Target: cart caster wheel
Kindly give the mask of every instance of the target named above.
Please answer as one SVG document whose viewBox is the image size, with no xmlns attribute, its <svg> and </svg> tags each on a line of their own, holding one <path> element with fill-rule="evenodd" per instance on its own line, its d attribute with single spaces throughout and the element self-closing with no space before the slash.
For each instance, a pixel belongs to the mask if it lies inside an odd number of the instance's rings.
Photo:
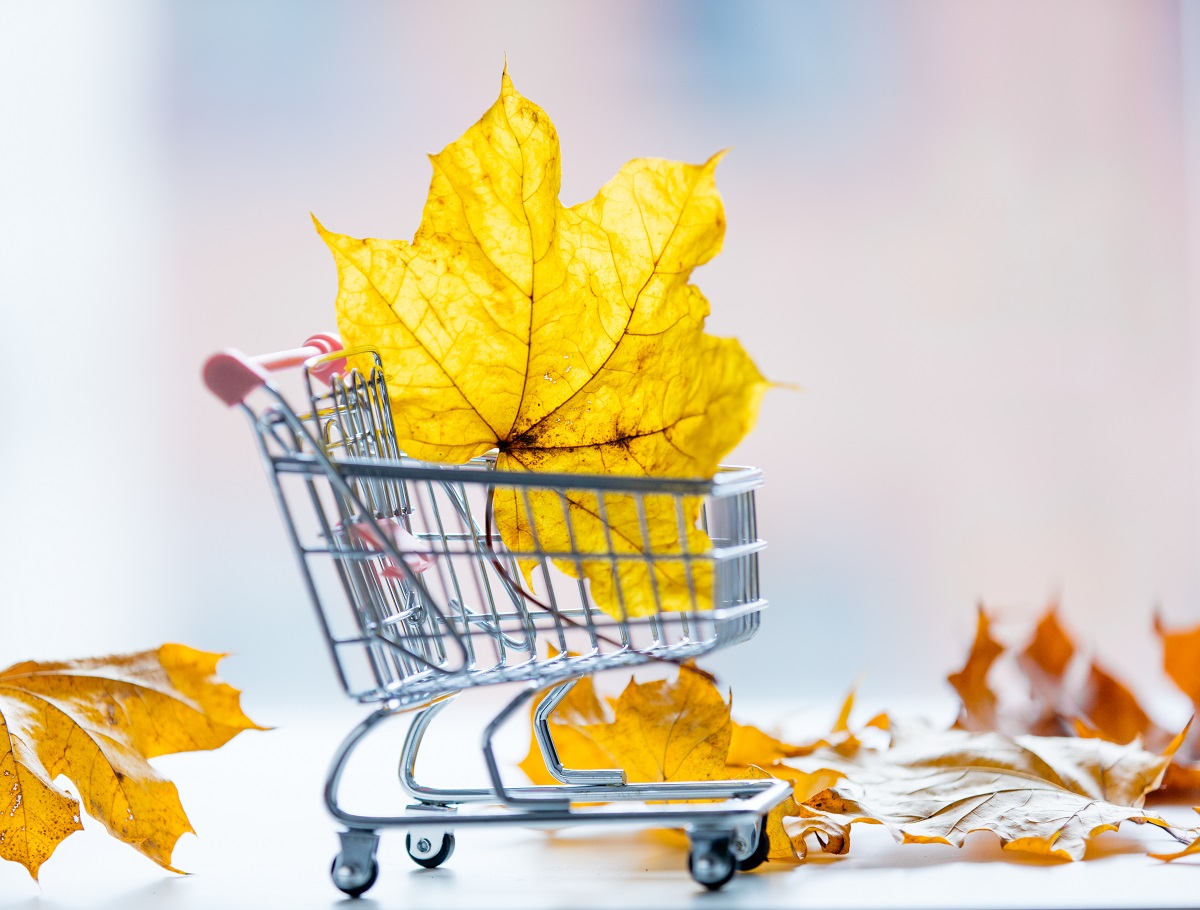
<svg viewBox="0 0 1200 910">
<path fill-rule="evenodd" d="M 406 848 L 409 855 L 418 865 L 430 869 L 436 868 L 450 858 L 455 848 L 455 837 L 453 833 L 447 832 L 441 833 L 440 838 L 436 833 L 428 835 L 418 834 L 415 840 L 411 832 L 406 835 Z"/>
<path fill-rule="evenodd" d="M 767 860 L 770 850 L 770 843 L 766 828 L 765 818 L 759 825 L 756 846 L 751 854 L 745 858 L 737 861 L 737 870 L 742 871 L 749 871 L 755 869 Z"/>
<path fill-rule="evenodd" d="M 717 891 L 732 879 L 737 870 L 737 862 L 733 854 L 729 837 L 723 836 L 710 839 L 692 841 L 688 860 L 688 869 L 694 880 L 709 890 Z"/>
<path fill-rule="evenodd" d="M 335 858 L 331 867 L 331 877 L 335 886 L 351 898 L 357 898 L 371 888 L 378 878 L 378 863 L 374 858 L 370 859 L 368 865 L 363 866 L 344 859 L 340 852 Z"/>
</svg>

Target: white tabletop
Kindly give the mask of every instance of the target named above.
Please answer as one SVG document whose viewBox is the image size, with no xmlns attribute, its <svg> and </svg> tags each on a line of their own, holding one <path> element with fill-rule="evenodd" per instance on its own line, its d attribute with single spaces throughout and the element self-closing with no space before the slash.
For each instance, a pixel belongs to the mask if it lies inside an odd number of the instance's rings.
<svg viewBox="0 0 1200 910">
<path fill-rule="evenodd" d="M 1098 837 L 1084 862 L 1068 864 L 1027 859 L 1002 852 L 990 834 L 973 834 L 965 847 L 896 845 L 881 827 L 855 826 L 850 856 L 800 865 L 766 864 L 760 872 L 739 875 L 719 894 L 708 894 L 688 877 L 684 849 L 652 831 L 582 827 L 550 833 L 516 827 L 460 829 L 456 852 L 444 868 L 418 869 L 405 854 L 403 834 L 385 831 L 379 848 L 380 879 L 357 906 L 369 907 L 802 907 L 806 908 L 995 907 L 1195 907 L 1200 900 L 1200 861 L 1163 864 L 1144 855 L 1148 849 L 1172 850 L 1175 844 L 1157 830 L 1132 826 Z M 337 846 L 336 827 L 322 809 L 320 791 L 329 758 L 341 738 L 366 712 L 348 702 L 341 710 L 279 711 L 258 720 L 279 725 L 270 732 L 244 734 L 218 752 L 165 757 L 154 763 L 176 782 L 198 836 L 181 839 L 174 860 L 189 876 L 170 875 L 105 834 L 96 822 L 85 818 L 85 831 L 69 838 L 42 869 L 40 886 L 14 863 L 0 863 L 0 906 L 38 908 L 316 908 L 348 905 L 327 874 Z M 500 693 L 466 695 L 445 713 L 444 728 L 432 728 L 418 773 L 431 784 L 482 784 L 482 765 L 477 752 L 478 726 Z M 399 810 L 406 803 L 396 784 L 395 766 L 405 721 L 396 721 L 394 729 L 383 729 L 348 770 L 344 790 L 350 808 L 373 812 Z M 516 728 L 500 747 L 512 762 L 522 756 L 528 733 Z M 1188 806 L 1156 806 L 1170 818 L 1191 824 Z M 742 712 L 750 720 L 770 718 L 770 711 Z"/>
</svg>

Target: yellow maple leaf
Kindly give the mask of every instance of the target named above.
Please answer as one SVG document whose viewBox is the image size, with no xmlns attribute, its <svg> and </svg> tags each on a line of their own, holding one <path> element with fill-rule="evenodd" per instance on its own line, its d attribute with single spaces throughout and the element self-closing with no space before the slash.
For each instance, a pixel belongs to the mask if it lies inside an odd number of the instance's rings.
<svg viewBox="0 0 1200 910">
<path fill-rule="evenodd" d="M 857 695 L 852 689 L 844 700 L 828 735 L 802 744 L 790 743 L 779 739 L 754 726 L 734 723 L 727 763 L 731 767 L 770 766 L 772 770 L 781 770 L 777 777 L 793 777 L 800 772 L 783 764 L 788 759 L 807 756 L 819 750 L 831 750 L 844 755 L 851 755 L 862 746 L 859 735 L 850 729 L 849 720 Z M 890 720 L 886 713 L 881 713 L 869 719 L 864 728 L 889 729 Z M 800 796 L 801 802 L 808 797 Z"/>
<path fill-rule="evenodd" d="M 463 136 L 432 157 L 433 176 L 421 223 L 412 241 L 356 239 L 317 228 L 335 257 L 339 278 L 337 325 L 348 346 L 374 346 L 383 357 L 397 435 L 407 453 L 422 460 L 459 463 L 497 448 L 497 469 L 707 478 L 751 426 L 766 382 L 736 340 L 710 337 L 703 330 L 709 303 L 688 281 L 691 271 L 718 253 L 724 234 L 724 211 L 712 177 L 720 154 L 699 165 L 645 158 L 628 162 L 592 199 L 567 208 L 560 203 L 560 151 L 556 130 L 545 112 L 517 92 L 505 71 L 498 100 Z M 529 511 L 513 490 L 500 489 L 494 503 L 497 526 L 509 549 L 579 553 L 583 558 L 555 561 L 566 574 L 590 579 L 595 603 L 615 617 L 654 613 L 657 598 L 667 611 L 709 608 L 713 598 L 711 564 L 678 558 L 710 549 L 708 535 L 695 526 L 699 502 L 688 502 L 682 516 L 671 497 L 569 493 L 564 503 L 555 493 L 531 491 Z M 587 559 L 609 553 L 676 555 L 672 561 Z"/>
<path fill-rule="evenodd" d="M 631 680 L 613 704 L 613 720 L 573 725 L 579 734 L 589 739 L 608 761 L 603 767 L 620 767 L 631 782 L 707 780 L 724 778 L 732 728 L 730 703 L 720 692 L 707 675 L 685 666 L 675 680 L 660 680 L 642 683 Z"/>
<path fill-rule="evenodd" d="M 771 811 L 765 821 L 770 843 L 768 860 L 797 860 L 807 856 L 806 838 L 817 834 L 824 852 L 843 853 L 849 844 L 844 827 L 803 809 L 798 804 L 835 783 L 841 774 L 830 770 L 803 771 L 779 762 L 778 757 L 808 754 L 820 747 L 845 748 L 854 737 L 844 727 L 845 708 L 832 736 L 814 743 L 794 746 L 751 726 L 731 721 L 731 705 L 707 674 L 686 665 L 675 679 L 638 683 L 632 680 L 608 707 L 598 696 L 591 678 L 581 679 L 550 715 L 550 725 L 557 753 L 564 766 L 576 769 L 623 769 L 631 782 L 690 781 L 776 777 L 792 781 L 794 794 Z M 531 736 L 529 752 L 519 765 L 534 783 L 544 785 L 556 783 L 545 766 L 535 738 Z"/>
<path fill-rule="evenodd" d="M 173 846 L 181 835 L 192 830 L 173 784 L 157 775 L 146 759 L 176 752 L 218 748 L 244 729 L 261 729 L 240 711 L 239 692 L 215 677 L 220 655 L 168 643 L 155 651 L 63 662 L 23 662 L 0 672 L 0 857 L 23 864 L 36 880 L 39 868 L 64 838 L 80 828 L 80 802 L 53 784 L 60 774 L 74 782 L 87 813 L 102 823 L 109 832 L 169 870 Z"/>
<path fill-rule="evenodd" d="M 557 752 L 566 767 L 577 769 L 603 769 L 616 767 L 616 758 L 586 732 L 586 728 L 597 726 L 611 720 L 611 713 L 597 697 L 592 676 L 581 678 L 560 702 L 551 716 L 552 734 Z M 527 755 L 518 765 L 534 784 L 553 785 L 558 784 L 546 768 L 536 739 L 531 732 L 531 744 Z M 544 695 L 534 701 L 531 711 L 535 712 Z"/>
</svg>

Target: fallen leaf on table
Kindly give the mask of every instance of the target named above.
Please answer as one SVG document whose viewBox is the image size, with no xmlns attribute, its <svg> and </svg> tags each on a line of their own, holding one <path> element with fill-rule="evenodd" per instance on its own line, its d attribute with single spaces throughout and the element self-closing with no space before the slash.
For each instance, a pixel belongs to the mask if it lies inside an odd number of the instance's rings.
<svg viewBox="0 0 1200 910">
<path fill-rule="evenodd" d="M 1172 681 L 1192 702 L 1193 715 L 1200 713 L 1200 625 L 1182 629 L 1167 629 L 1157 614 L 1154 619 L 1154 629 L 1161 642 L 1163 650 L 1163 670 Z M 1169 770 L 1163 787 L 1173 789 L 1200 790 L 1200 724 L 1193 724 L 1191 732 L 1179 751 L 1176 760 Z"/>
<path fill-rule="evenodd" d="M 1153 748 L 1165 748 L 1175 735 L 1159 726 L 1143 708 L 1132 690 L 1096 660 L 1080 653 L 1058 616 L 1056 605 L 1052 605 L 1040 621 L 1030 644 L 1018 657 L 1018 662 L 1031 682 L 1034 697 L 1042 702 L 1044 715 L 1053 718 L 1059 731 L 1073 730 L 1119 743 L 1129 743 L 1139 738 Z M 1081 670 L 1073 684 L 1068 678 L 1072 669 Z"/>
<path fill-rule="evenodd" d="M 1200 625 L 1187 629 L 1170 630 L 1165 627 L 1160 616 L 1156 615 L 1154 619 L 1154 628 L 1162 644 L 1164 669 L 1167 675 L 1184 694 L 1188 696 L 1195 705 L 1200 705 Z"/>
<path fill-rule="evenodd" d="M 767 830 L 772 842 L 768 859 L 777 860 L 801 861 L 807 858 L 809 840 L 814 837 L 824 854 L 841 855 L 849 850 L 849 826 L 808 811 L 802 804 L 824 790 L 835 785 L 843 776 L 842 771 L 816 765 L 805 771 L 786 761 L 819 753 L 834 757 L 835 762 L 854 755 L 864 746 L 859 734 L 850 729 L 849 720 L 855 701 L 853 689 L 844 700 L 829 734 L 814 741 L 798 744 L 787 743 L 751 725 L 734 724 L 734 731 L 727 761 L 728 776 L 768 776 L 791 781 L 793 788 L 791 796 L 768 814 Z M 888 730 L 891 722 L 887 714 L 879 714 L 869 720 L 863 729 Z"/>
<path fill-rule="evenodd" d="M 1157 725 L 1143 709 L 1132 691 L 1119 680 L 1093 661 L 1088 669 L 1088 674 L 1079 696 L 1078 715 L 1104 738 L 1117 743 L 1128 743 L 1138 739 L 1154 744 L 1160 744 L 1171 739 L 1171 735 Z"/>
<path fill-rule="evenodd" d="M 1036 668 L 1050 684 L 1037 686 L 1044 692 L 1047 688 L 1051 691 L 1061 685 L 1076 650 L 1074 643 L 1059 619 L 1057 603 L 1052 603 L 1038 622 L 1031 640 L 1018 657 L 1030 675 L 1034 675 L 1029 668 Z"/>
<path fill-rule="evenodd" d="M 1200 791 L 1200 765 L 1193 753 L 1186 759 L 1180 759 L 1178 754 L 1167 770 L 1160 791 L 1168 797 L 1179 793 Z"/>
<path fill-rule="evenodd" d="M 730 705 L 708 676 L 683 667 L 676 679 L 637 683 L 632 678 L 608 712 L 598 699 L 590 678 L 581 679 L 556 708 L 550 719 L 552 735 L 561 761 L 570 769 L 621 768 L 631 782 L 706 780 L 723 778 L 731 734 Z M 534 783 L 550 783 L 553 779 L 545 769 L 535 740 L 521 766 Z"/>
<path fill-rule="evenodd" d="M 375 346 L 383 356 L 396 429 L 402 448 L 418 459 L 459 463 L 496 448 L 498 469 L 708 478 L 751 426 L 767 384 L 737 341 L 704 334 L 708 303 L 688 276 L 720 250 L 726 220 L 713 177 L 719 154 L 701 165 L 642 158 L 627 163 L 592 199 L 568 208 L 559 203 L 560 151 L 556 130 L 544 111 L 517 93 L 505 71 L 498 101 L 464 135 L 431 158 L 434 173 L 420 226 L 413 241 L 356 239 L 317 228 L 334 255 L 339 277 L 338 326 L 347 346 Z M 582 558 L 555 560 L 565 574 L 590 579 L 593 601 L 612 616 L 653 614 L 657 596 L 666 611 L 711 607 L 713 571 L 706 561 L 588 558 L 607 553 L 676 555 L 708 551 L 710 539 L 696 524 L 700 502 L 691 500 L 681 512 L 671 497 L 530 492 L 529 510 L 510 488 L 495 495 L 494 512 L 501 537 L 511 551 L 579 552 Z M 534 563 L 522 560 L 527 583 Z"/>
<path fill-rule="evenodd" d="M 1027 646 L 1019 652 L 992 637 L 990 616 L 984 607 L 979 607 L 977 632 L 964 670 L 947 677 L 963 701 L 958 726 L 969 730 L 1058 735 L 1081 730 L 1115 742 L 1128 743 L 1139 737 L 1157 747 L 1164 747 L 1173 736 L 1153 722 L 1131 690 L 1099 664 L 1079 652 L 1058 617 L 1057 605 L 1052 604 L 1041 617 Z M 988 674 L 1005 659 L 1023 675 L 1027 690 L 999 690 Z"/>
<path fill-rule="evenodd" d="M 1068 679 L 1077 651 L 1073 641 L 1060 619 L 1058 603 L 1052 602 L 1039 620 L 1032 636 L 1025 648 L 1016 654 L 1016 665 L 1026 678 L 1030 687 L 1030 700 L 1023 722 L 1010 720 L 1002 727 L 980 727 L 979 729 L 999 729 L 1003 732 L 1021 732 L 1052 736 L 1066 733 L 1065 720 L 1060 712 L 1063 703 L 1068 697 Z M 1005 711 L 1006 716 L 1013 712 Z"/>
<path fill-rule="evenodd" d="M 214 675 L 221 655 L 168 643 L 155 651 L 62 662 L 21 662 L 0 673 L 0 782 L 0 857 L 23 864 L 33 877 L 63 839 L 80 828 L 80 802 L 53 783 L 60 774 L 74 782 L 87 813 L 102 823 L 108 831 L 169 870 L 173 848 L 180 835 L 192 831 L 174 785 L 156 773 L 146 759 L 177 752 L 218 748 L 245 729 L 261 729 L 241 712 L 239 693 Z"/>
<path fill-rule="evenodd" d="M 991 635 L 989 618 L 983 606 L 979 605 L 977 612 L 976 634 L 964 667 L 959 671 L 949 676 L 948 680 L 958 693 L 962 704 L 957 725 L 966 730 L 990 730 L 998 728 L 997 698 L 988 682 L 988 675 L 994 662 L 1005 649 Z"/>
<path fill-rule="evenodd" d="M 769 813 L 770 860 L 804 860 L 813 841 L 827 854 L 847 853 L 851 825 L 863 823 L 884 824 L 900 842 L 961 844 L 970 831 L 987 830 L 997 835 L 1006 849 L 1068 859 L 1081 859 L 1090 839 L 1127 821 L 1171 827 L 1143 808 L 1146 795 L 1158 787 L 1173 754 L 1187 735 L 1186 729 L 1160 753 L 1096 738 L 1045 737 L 956 730 L 940 732 L 893 725 L 883 714 L 855 733 L 847 723 L 854 696 L 847 698 L 831 733 L 813 742 L 796 745 L 752 726 L 733 723 L 730 703 L 708 675 L 684 667 L 676 679 L 641 683 L 631 680 L 617 699 L 600 699 L 590 678 L 580 681 L 550 716 L 551 733 L 561 760 L 570 768 L 622 768 L 631 782 L 700 780 L 775 777 L 792 781 L 793 795 Z M 553 783 L 533 740 L 522 767 L 536 784 Z M 863 742 L 864 731 L 872 727 L 891 731 L 891 741 L 880 748 Z"/>
<path fill-rule="evenodd" d="M 1101 740 L 976 733 L 958 730 L 909 732 L 896 730 L 890 749 L 860 751 L 850 758 L 815 753 L 805 761 L 828 762 L 847 779 L 810 800 L 803 807 L 831 825 L 882 824 L 902 843 L 944 843 L 960 846 L 971 831 L 984 830 L 997 834 L 1004 848 L 1068 859 L 1081 859 L 1089 839 L 1126 821 L 1167 826 L 1159 817 L 1142 809 L 1146 795 L 1158 787 L 1173 750 L 1158 754 Z"/>
<path fill-rule="evenodd" d="M 811 781 L 805 781 L 806 795 L 798 796 L 795 792 L 769 813 L 766 819 L 765 831 L 769 839 L 768 861 L 800 862 L 808 857 L 808 839 L 815 837 L 823 853 L 829 855 L 843 855 L 849 851 L 848 825 L 805 810 L 801 802 L 832 785 L 840 775 L 830 771 L 818 771 L 811 775 Z M 761 779 L 784 776 L 778 773 L 778 767 L 773 765 L 770 773 L 756 766 L 749 766 L 738 778 Z M 790 771 L 803 777 L 804 772 Z"/>
<path fill-rule="evenodd" d="M 1059 617 L 1057 605 L 1052 603 L 1041 617 L 1022 651 L 996 640 L 991 630 L 991 615 L 980 606 L 976 635 L 963 670 L 949 677 L 962 702 L 958 726 L 970 730 L 1045 735 L 1071 734 L 1121 743 L 1141 742 L 1152 750 L 1165 748 L 1175 735 L 1154 720 L 1131 689 L 1094 658 L 1081 652 Z M 1200 708 L 1200 675 L 1200 628 L 1168 632 L 1156 617 L 1155 628 L 1163 643 L 1165 672 Z M 1200 727 L 1194 727 L 1175 752 L 1160 790 L 1200 790 Z M 1019 671 L 1024 686 L 995 683 L 993 670 L 1005 662 Z"/>
<path fill-rule="evenodd" d="M 844 853 L 848 844 L 843 827 L 817 816 L 807 817 L 799 803 L 835 783 L 841 774 L 821 768 L 810 772 L 777 761 L 778 755 L 807 755 L 820 748 L 835 754 L 852 754 L 860 744 L 845 722 L 854 697 L 848 697 L 830 735 L 805 745 L 792 745 L 749 725 L 737 724 L 731 720 L 731 705 L 708 675 L 685 666 L 675 679 L 639 683 L 632 680 L 609 707 L 597 696 L 591 677 L 582 678 L 551 713 L 549 724 L 558 755 L 565 767 L 576 769 L 621 768 L 630 782 L 686 781 L 775 777 L 791 781 L 794 794 L 768 814 L 767 827 L 771 840 L 770 860 L 793 860 L 807 856 L 806 838 L 815 834 L 824 853 Z M 556 783 L 545 767 L 536 739 L 531 736 L 530 749 L 520 766 L 534 784 L 544 785 Z M 886 726 L 886 716 L 874 717 L 868 726 Z"/>
<path fill-rule="evenodd" d="M 828 734 L 814 741 L 798 744 L 785 742 L 753 726 L 733 722 L 733 733 L 726 762 L 731 767 L 768 766 L 772 768 L 783 767 L 794 774 L 795 768 L 787 769 L 782 764 L 786 759 L 807 756 L 818 750 L 827 749 L 843 755 L 852 755 L 861 745 L 860 737 L 849 728 L 849 718 L 855 702 L 855 693 L 853 689 L 843 701 L 839 713 Z M 886 714 L 879 714 L 865 724 L 863 728 L 888 729 L 889 719 Z"/>
<path fill-rule="evenodd" d="M 1190 832 L 1192 836 L 1192 840 L 1186 845 L 1184 849 L 1173 853 L 1152 853 L 1148 854 L 1150 857 L 1167 862 L 1193 855 L 1200 854 L 1200 828 Z M 1194 807 L 1194 811 L 1200 813 L 1200 807 Z"/>
</svg>

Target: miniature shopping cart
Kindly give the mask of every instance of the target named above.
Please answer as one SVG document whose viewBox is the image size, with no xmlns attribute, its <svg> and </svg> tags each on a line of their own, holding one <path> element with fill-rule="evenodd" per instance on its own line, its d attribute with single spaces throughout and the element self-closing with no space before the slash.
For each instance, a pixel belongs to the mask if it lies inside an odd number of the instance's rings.
<svg viewBox="0 0 1200 910">
<path fill-rule="evenodd" d="M 555 752 L 549 715 L 583 675 L 655 661 L 678 663 L 748 639 L 757 631 L 764 602 L 759 595 L 754 492 L 763 481 L 755 468 L 724 469 L 711 481 L 639 477 L 499 471 L 486 455 L 460 467 L 423 463 L 407 457 L 397 446 L 381 359 L 366 348 L 344 353 L 336 336 L 320 335 L 289 351 L 254 358 L 230 350 L 210 358 L 203 371 L 207 386 L 226 403 L 241 409 L 249 419 L 308 593 L 346 693 L 376 709 L 346 737 L 334 757 L 323 791 L 328 811 L 345 827 L 332 870 L 334 884 L 351 897 L 364 893 L 376 880 L 379 829 L 406 829 L 408 854 L 420 865 L 433 869 L 449 858 L 455 847 L 453 829 L 502 823 L 547 827 L 597 823 L 685 828 L 690 840 L 689 868 L 695 880 L 713 890 L 767 858 L 766 814 L 790 794 L 789 784 L 776 780 L 628 783 L 623 771 L 566 769 Z M 647 500 L 671 498 L 683 523 L 686 503 L 704 502 L 699 517 L 712 545 L 706 552 L 656 552 L 648 546 L 632 552 L 578 548 L 552 551 L 536 545 L 520 552 L 503 546 L 489 511 L 502 492 L 529 504 L 531 495 L 561 501 L 568 529 L 572 520 L 566 496 L 591 495 L 598 504 L 626 499 L 644 515 Z M 484 729 L 482 750 L 489 788 L 434 789 L 415 780 L 416 758 L 426 729 L 454 695 L 472 687 L 516 683 L 519 692 Z M 692 579 L 704 568 L 712 586 L 711 605 L 691 585 L 689 609 L 665 613 L 659 600 L 650 615 L 615 620 L 596 606 L 589 585 L 558 567 L 608 561 L 619 593 L 623 560 L 671 563 Z M 417 802 L 401 816 L 364 816 L 344 811 L 337 798 L 342 774 L 353 751 L 378 724 L 403 713 L 412 716 L 400 762 L 400 787 Z M 505 785 L 492 746 L 497 728 L 537 696 L 533 729 L 548 771 L 560 784 L 550 786 Z M 288 368 L 298 372 L 296 396 L 307 400 L 297 412 L 268 375 Z M 349 352 L 374 365 L 367 373 L 346 367 Z M 533 595 L 525 582 L 530 565 L 543 583 Z"/>
</svg>

